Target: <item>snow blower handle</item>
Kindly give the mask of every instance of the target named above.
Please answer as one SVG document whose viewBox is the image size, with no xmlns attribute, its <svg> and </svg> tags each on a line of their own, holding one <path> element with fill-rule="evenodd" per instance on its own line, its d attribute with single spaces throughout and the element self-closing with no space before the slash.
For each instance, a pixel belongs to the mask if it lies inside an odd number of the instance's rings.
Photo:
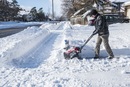
<svg viewBox="0 0 130 87">
<path fill-rule="evenodd" d="M 82 46 L 81 45 L 80 52 L 83 48 L 88 42 L 94 35 L 93 33 Z"/>
</svg>

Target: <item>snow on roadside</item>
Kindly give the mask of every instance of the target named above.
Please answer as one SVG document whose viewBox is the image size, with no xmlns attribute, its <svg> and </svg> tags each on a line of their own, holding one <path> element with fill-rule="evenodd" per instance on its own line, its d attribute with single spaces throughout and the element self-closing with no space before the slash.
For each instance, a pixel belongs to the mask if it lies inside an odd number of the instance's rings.
<svg viewBox="0 0 130 87">
<path fill-rule="evenodd" d="M 0 46 L 1 50 L 0 53 L 1 61 L 2 61 L 0 64 L 0 66 L 2 62 L 3 63 L 5 63 L 6 59 L 8 61 L 13 59 L 11 58 L 16 58 L 20 57 L 27 52 L 37 45 L 37 44 L 49 34 L 48 30 L 44 29 L 44 30 L 40 28 L 36 27 L 28 27 L 28 28 L 19 33 L 15 34 L 14 35 L 3 38 L 0 39 L 0 43 L 2 43 Z"/>
<path fill-rule="evenodd" d="M 94 27 L 88 26 L 76 25 L 72 26 L 71 24 L 72 29 L 71 29 L 69 24 L 64 22 L 65 23 L 53 24 L 43 24 L 43 26 L 39 28 L 33 27 L 29 28 L 27 33 L 26 29 L 25 32 L 18 33 L 18 38 L 11 36 L 7 38 L 4 38 L 5 42 L 6 49 L 3 48 L 4 53 L 1 53 L 2 57 L 0 57 L 2 59 L 6 57 L 9 57 L 8 52 L 12 49 L 16 47 L 16 49 L 20 48 L 22 48 L 24 44 L 20 44 L 22 45 L 17 48 L 17 46 L 25 40 L 25 42 L 31 41 L 31 43 L 34 43 L 39 45 L 41 49 L 39 49 L 39 53 L 45 52 L 43 50 L 47 50 L 46 55 L 41 55 L 37 54 L 35 59 L 39 59 L 39 57 L 43 57 L 47 55 L 50 50 L 50 54 L 47 59 L 36 67 L 30 67 L 32 68 L 24 67 L 13 67 L 9 66 L 7 67 L 0 65 L 0 86 L 5 87 L 9 86 L 16 87 L 18 86 L 23 87 L 56 87 L 129 87 L 130 85 L 130 68 L 129 70 L 130 64 L 130 45 L 129 36 L 130 30 L 128 29 L 130 26 L 129 24 L 116 24 L 110 25 L 110 44 L 114 52 L 115 56 L 119 57 L 112 60 L 105 59 L 107 58 L 99 59 L 95 60 L 91 58 L 89 59 L 85 59 L 86 56 L 90 57 L 94 55 L 94 51 L 93 50 L 95 46 L 97 36 L 94 36 L 87 44 L 84 48 L 81 54 L 81 55 L 84 59 L 83 60 L 79 60 L 75 58 L 71 60 L 65 60 L 63 56 L 63 52 L 64 42 L 65 39 L 68 39 L 72 45 L 76 45 L 81 46 L 84 42 L 91 34 L 94 29 Z M 107 55 L 105 51 L 103 46 L 101 46 L 101 55 L 105 56 Z M 6 45 L 7 40 L 11 39 L 10 40 L 14 43 L 9 43 L 10 46 Z M 42 45 L 45 40 L 47 40 L 44 45 L 46 45 L 45 49 L 43 49 L 44 47 L 45 46 L 41 47 L 40 45 L 41 43 Z M 26 58 L 26 57 L 25 58 L 21 58 L 24 62 Z M 2 45 L 4 45 L 4 42 L 1 41 Z M 38 37 L 39 42 L 34 40 L 37 40 Z M 28 40 L 26 36 L 30 38 Z M 45 35 L 47 37 L 44 37 L 44 33 Z M 18 40 L 13 40 L 15 38 Z M 39 41 L 43 40 L 43 42 Z M 5 54 L 7 51 L 7 55 Z M 12 54 L 9 55 L 12 56 Z M 36 63 L 38 63 L 37 60 Z M 27 59 L 29 58 L 28 56 Z"/>
</svg>

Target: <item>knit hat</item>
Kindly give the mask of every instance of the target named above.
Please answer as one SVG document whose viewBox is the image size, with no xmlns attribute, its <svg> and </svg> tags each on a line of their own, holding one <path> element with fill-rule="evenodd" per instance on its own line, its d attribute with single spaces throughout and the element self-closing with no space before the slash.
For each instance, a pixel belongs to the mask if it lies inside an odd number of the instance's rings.
<svg viewBox="0 0 130 87">
<path fill-rule="evenodd" d="M 93 15 L 97 15 L 98 13 L 99 12 L 95 9 L 94 9 L 90 10 L 90 11 L 89 15 L 92 16 Z"/>
</svg>

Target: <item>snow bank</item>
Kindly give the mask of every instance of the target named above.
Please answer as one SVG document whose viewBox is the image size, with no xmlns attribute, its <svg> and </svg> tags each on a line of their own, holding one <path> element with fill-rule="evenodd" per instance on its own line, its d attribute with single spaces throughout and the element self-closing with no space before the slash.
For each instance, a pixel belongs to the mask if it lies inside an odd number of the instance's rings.
<svg viewBox="0 0 130 87">
<path fill-rule="evenodd" d="M 0 39 L 0 44 L 1 42 L 0 49 L 1 47 L 0 56 L 2 59 L 2 63 L 6 63 L 4 62 L 7 61 L 17 58 L 18 58 L 24 55 L 30 51 L 43 39 L 49 34 L 49 31 L 45 29 L 43 29 L 36 27 L 28 27 L 28 28 L 21 32 L 17 34 L 14 34 L 14 35 L 3 38 Z"/>
</svg>

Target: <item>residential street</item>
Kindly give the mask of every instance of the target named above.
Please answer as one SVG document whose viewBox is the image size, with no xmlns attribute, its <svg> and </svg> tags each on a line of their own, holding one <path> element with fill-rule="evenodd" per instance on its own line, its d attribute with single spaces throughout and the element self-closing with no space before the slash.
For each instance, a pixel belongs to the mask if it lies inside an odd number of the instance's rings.
<svg viewBox="0 0 130 87">
<path fill-rule="evenodd" d="M 31 25 L 20 27 L 13 27 L 15 28 L 11 27 L 13 28 L 0 29 L 0 38 L 8 36 L 19 32 L 25 29 L 27 29 L 27 27 L 34 26 L 40 26 L 42 24 L 37 24 L 35 25 Z"/>
</svg>

